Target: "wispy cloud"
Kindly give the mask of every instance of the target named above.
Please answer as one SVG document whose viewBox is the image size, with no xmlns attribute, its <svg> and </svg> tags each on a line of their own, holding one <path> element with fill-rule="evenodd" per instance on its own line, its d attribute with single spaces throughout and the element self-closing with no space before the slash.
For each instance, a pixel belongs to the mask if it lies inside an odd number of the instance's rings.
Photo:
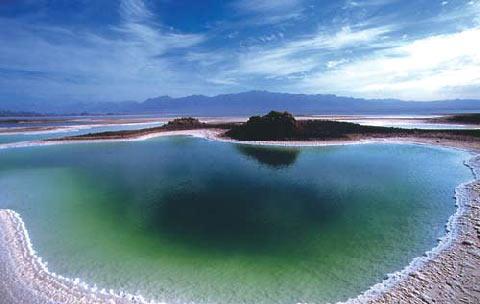
<svg viewBox="0 0 480 304">
<path fill-rule="evenodd" d="M 343 27 L 339 31 L 332 33 L 320 32 L 315 35 L 295 40 L 270 48 L 254 48 L 249 52 L 240 56 L 239 61 L 239 72 L 249 74 L 260 74 L 272 77 L 286 76 L 291 74 L 308 72 L 322 64 L 323 58 L 331 52 L 335 52 L 346 49 L 353 46 L 356 48 L 366 47 L 370 48 L 377 47 L 381 42 L 381 37 L 389 33 L 392 29 L 386 26 L 372 28 L 354 29 L 350 27 Z"/>
<path fill-rule="evenodd" d="M 119 26 L 115 28 L 118 32 L 123 32 L 130 41 L 132 46 L 140 46 L 144 48 L 148 51 L 156 52 L 160 53 L 173 48 L 187 48 L 200 43 L 206 38 L 202 35 L 196 34 L 183 34 L 166 31 L 162 26 L 153 21 L 153 14 L 147 8 L 142 0 L 122 0 L 120 4 L 120 13 L 123 18 L 123 22 Z"/>
<path fill-rule="evenodd" d="M 433 36 L 426 38 L 409 41 L 400 46 L 376 51 L 371 54 L 340 66 L 336 69 L 328 71 L 323 71 L 304 79 L 299 84 L 303 89 L 314 92 L 323 91 L 330 91 L 342 94 L 348 92 L 367 97 L 393 97 L 409 99 L 417 99 L 448 98 L 452 88 L 457 88 L 456 92 L 463 87 L 470 89 L 474 86 L 480 87 L 480 27 L 455 33 Z"/>
<path fill-rule="evenodd" d="M 162 56 L 175 49 L 193 47 L 205 41 L 205 36 L 200 34 L 187 34 L 168 30 L 154 22 L 152 13 L 141 0 L 123 0 L 119 5 L 119 11 L 122 18 L 120 23 L 110 28 L 114 35 L 102 35 L 89 31 L 77 31 L 51 26 L 28 25 L 18 20 L 0 18 L 0 27 L 10 29 L 10 33 L 0 32 L 0 40 L 3 45 L 0 49 L 1 68 L 18 71 L 41 71 L 45 76 L 43 80 L 30 78 L 19 84 L 25 87 L 35 88 L 33 99 L 56 94 L 74 96 L 78 99 L 89 97 L 102 100 L 118 99 L 119 95 L 127 99 L 133 99 L 151 96 L 157 84 L 159 90 L 175 95 L 180 93 L 190 77 L 188 71 L 178 70 L 169 59 Z M 0 84 L 3 91 L 18 87 L 19 83 L 11 84 L 19 80 L 2 78 Z M 83 81 L 73 83 L 68 79 L 80 79 Z"/>
<path fill-rule="evenodd" d="M 140 0 L 122 0 L 120 3 L 120 13 L 122 17 L 126 20 L 130 22 L 143 22 L 150 19 L 154 16 L 147 8 L 144 2 Z"/>
<path fill-rule="evenodd" d="M 295 19 L 300 17 L 304 9 L 304 0 L 278 0 L 274 1 L 266 0 L 239 0 L 233 3 L 234 10 L 235 9 L 242 14 L 249 15 L 253 17 L 251 21 L 255 24 L 273 24 L 290 19 Z"/>
<path fill-rule="evenodd" d="M 448 97 L 480 97 L 480 44 L 480 0 L 452 1 L 442 5 L 442 1 L 420 1 L 413 3 L 397 0 L 358 0 L 334 1 L 288 0 L 235 0 L 221 6 L 211 14 L 221 12 L 220 16 L 200 25 L 193 18 L 182 21 L 173 15 L 161 21 L 159 11 L 173 1 L 111 0 L 109 7 L 118 11 L 97 24 L 97 19 L 91 24 L 68 20 L 58 21 L 58 12 L 50 13 L 43 3 L 39 12 L 9 16 L 0 12 L 0 32 L 0 96 L 20 96 L 32 99 L 79 100 L 104 100 L 141 99 L 157 95 L 215 94 L 254 89 L 287 90 L 298 92 L 327 93 L 368 97 L 391 97 L 411 99 L 428 99 Z M 193 11 L 185 15 L 197 17 L 197 12 Z M 99 17 L 95 12 L 90 18 Z"/>
<path fill-rule="evenodd" d="M 351 8 L 360 8 L 364 7 L 381 6 L 392 4 L 401 0 L 347 0 L 344 5 L 344 9 Z"/>
<path fill-rule="evenodd" d="M 296 10 L 302 4 L 302 0 L 278 0 L 274 1 L 268 0 L 240 0 L 234 4 L 239 9 L 245 11 L 251 11 L 256 12 L 269 13 L 284 12 L 290 10 Z"/>
<path fill-rule="evenodd" d="M 324 93 L 335 93 L 343 95 L 379 98 L 389 97 L 408 99 L 432 99 L 464 97 L 479 98 L 480 88 L 480 27 L 464 19 L 466 15 L 478 18 L 480 14 L 480 1 L 471 1 L 466 4 L 444 13 L 428 22 L 456 22 L 456 28 L 446 27 L 447 34 L 433 34 L 420 36 L 404 34 L 403 29 L 413 26 L 411 22 L 394 25 L 368 21 L 355 25 L 345 26 L 335 32 L 325 30 L 280 44 L 254 47 L 238 55 L 237 65 L 226 74 L 231 78 L 243 79 L 249 76 L 262 77 L 267 81 L 274 79 L 284 87 L 297 92 Z M 373 0 L 364 2 L 362 6 L 393 4 L 396 0 Z"/>
</svg>

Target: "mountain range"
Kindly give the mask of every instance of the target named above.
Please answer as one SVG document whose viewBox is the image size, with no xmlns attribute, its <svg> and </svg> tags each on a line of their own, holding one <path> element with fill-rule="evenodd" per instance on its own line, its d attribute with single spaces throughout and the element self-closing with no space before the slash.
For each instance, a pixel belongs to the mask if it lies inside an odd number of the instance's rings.
<svg viewBox="0 0 480 304">
<path fill-rule="evenodd" d="M 249 115 L 265 113 L 271 110 L 288 111 L 298 115 L 307 114 L 435 114 L 473 112 L 480 112 L 480 100 L 469 100 L 465 99 L 430 101 L 405 101 L 394 99 L 366 99 L 320 94 L 313 95 L 301 94 L 277 93 L 265 91 L 251 91 L 239 93 L 218 95 L 212 97 L 201 95 L 194 95 L 176 98 L 165 96 L 148 99 L 142 102 L 131 101 L 121 102 L 100 102 L 96 103 L 88 102 L 79 103 L 49 104 L 43 102 L 24 104 L 6 104 L 0 105 L 0 112 L 5 111 L 46 113 L 55 114 L 150 114 L 206 116 L 241 115 Z"/>
</svg>

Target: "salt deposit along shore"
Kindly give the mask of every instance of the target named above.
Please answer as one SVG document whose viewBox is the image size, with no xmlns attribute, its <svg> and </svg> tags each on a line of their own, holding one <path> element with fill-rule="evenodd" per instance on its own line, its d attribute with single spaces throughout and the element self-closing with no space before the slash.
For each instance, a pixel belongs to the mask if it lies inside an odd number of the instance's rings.
<svg viewBox="0 0 480 304">
<path fill-rule="evenodd" d="M 456 190 L 457 209 L 448 222 L 446 235 L 440 240 L 437 246 L 423 256 L 415 259 L 401 271 L 388 275 L 384 281 L 377 284 L 355 298 L 345 301 L 350 304 L 365 303 L 480 303 L 480 181 L 477 176 L 480 172 L 480 157 L 475 154 L 480 150 L 475 143 L 455 141 L 438 141 L 426 139 L 402 138 L 369 139 L 365 138 L 358 141 L 310 142 L 247 142 L 251 144 L 314 146 L 367 143 L 374 142 L 397 143 L 413 143 L 444 146 L 469 150 L 475 155 L 465 163 L 471 168 L 475 178 L 472 182 L 460 185 Z M 87 285 L 78 280 L 67 279 L 49 272 L 46 266 L 35 253 L 20 215 L 10 210 L 0 210 L 0 299 L 2 304 L 21 303 L 146 303 L 143 298 L 119 292 L 101 290 Z M 192 130 L 177 132 L 166 132 L 140 137 L 132 140 L 143 140 L 158 136 L 189 135 L 214 140 L 232 141 L 220 137 L 221 130 Z M 63 144 L 70 142 L 56 142 Z"/>
<path fill-rule="evenodd" d="M 70 303 L 89 304 L 114 303 L 147 303 L 144 299 L 138 296 L 123 294 L 117 294 L 110 290 L 99 290 L 95 287 L 89 286 L 77 279 L 66 278 L 49 272 L 45 263 L 36 254 L 33 248 L 27 231 L 19 214 L 11 210 L 2 209 L 0 215 L 0 304 L 25 304 L 29 303 L 36 304 Z"/>
</svg>

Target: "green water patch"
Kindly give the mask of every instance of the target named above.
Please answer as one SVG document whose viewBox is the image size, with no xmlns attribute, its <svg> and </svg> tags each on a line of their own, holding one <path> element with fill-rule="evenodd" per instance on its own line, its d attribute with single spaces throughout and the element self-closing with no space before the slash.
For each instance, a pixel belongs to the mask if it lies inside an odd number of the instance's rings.
<svg viewBox="0 0 480 304">
<path fill-rule="evenodd" d="M 472 178 L 463 162 L 469 155 L 458 151 L 411 145 L 364 145 L 333 147 L 285 148 L 238 145 L 183 137 L 170 137 L 141 142 L 82 144 L 37 147 L 0 151 L 0 208 L 14 209 L 22 215 L 39 255 L 47 261 L 52 271 L 105 287 L 123 290 L 170 303 L 323 303 L 344 300 L 357 294 L 383 279 L 386 274 L 400 270 L 414 258 L 435 246 L 437 238 L 445 233 L 444 225 L 455 210 L 454 190 L 457 185 Z"/>
</svg>

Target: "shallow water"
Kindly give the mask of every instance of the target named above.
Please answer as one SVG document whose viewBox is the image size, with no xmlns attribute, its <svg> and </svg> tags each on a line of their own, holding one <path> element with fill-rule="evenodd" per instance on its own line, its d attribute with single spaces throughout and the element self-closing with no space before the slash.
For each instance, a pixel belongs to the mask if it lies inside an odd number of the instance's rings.
<svg viewBox="0 0 480 304">
<path fill-rule="evenodd" d="M 58 138 L 69 136 L 73 136 L 82 135 L 90 133 L 97 133 L 110 131 L 133 130 L 162 126 L 164 122 L 154 122 L 150 123 L 117 124 L 101 126 L 97 125 L 73 125 L 75 126 L 62 125 L 62 127 L 68 127 L 67 129 L 63 128 L 44 132 L 31 132 L 10 134 L 6 133 L 0 133 L 0 144 L 15 143 L 17 142 L 34 141 Z"/>
<path fill-rule="evenodd" d="M 14 209 L 22 215 L 38 252 L 48 263 L 52 271 L 105 287 L 119 289 L 169 303 L 320 303 L 344 300 L 357 294 L 383 279 L 386 273 L 400 270 L 415 257 L 435 246 L 437 238 L 444 234 L 444 225 L 455 209 L 453 195 L 457 185 L 472 178 L 470 172 L 462 163 L 469 155 L 457 151 L 410 145 L 365 145 L 295 149 L 248 146 L 183 137 L 169 137 L 140 142 L 126 142 L 46 146 L 0 151 L 0 208 Z"/>
<path fill-rule="evenodd" d="M 350 120 L 346 119 L 341 121 L 356 123 L 362 125 L 369 126 L 392 127 L 406 129 L 415 129 L 438 130 L 464 130 L 479 129 L 479 126 L 475 124 L 444 123 L 433 123 L 417 121 L 402 120 L 388 119 L 362 119 Z"/>
</svg>

